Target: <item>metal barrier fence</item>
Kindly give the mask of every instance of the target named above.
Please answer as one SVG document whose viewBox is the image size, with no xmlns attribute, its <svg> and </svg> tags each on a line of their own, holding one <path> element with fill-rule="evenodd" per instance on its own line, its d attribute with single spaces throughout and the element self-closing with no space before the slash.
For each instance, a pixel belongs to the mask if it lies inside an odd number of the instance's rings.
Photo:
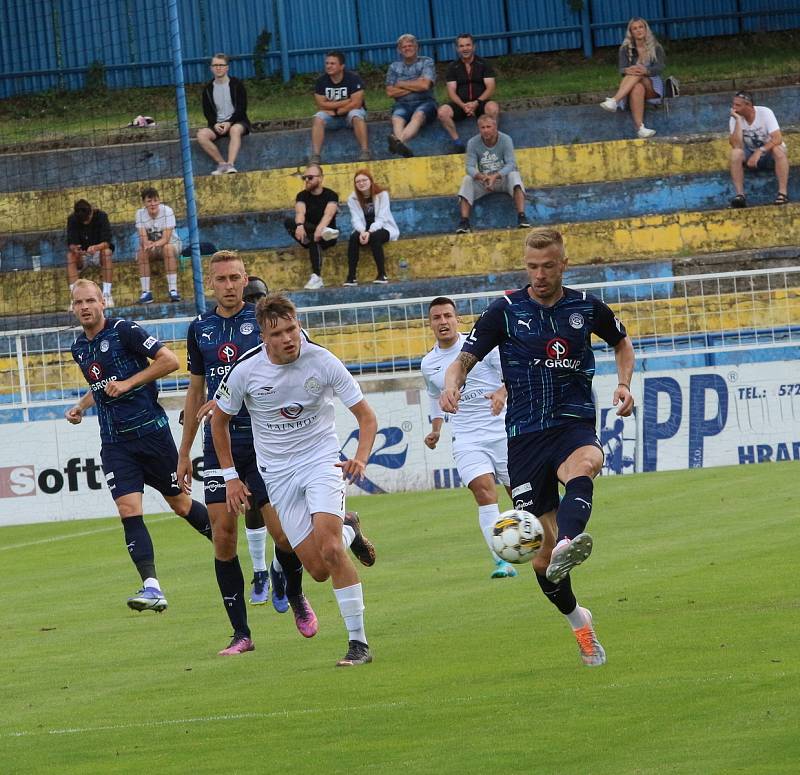
<svg viewBox="0 0 800 775">
<path fill-rule="evenodd" d="M 595 294 L 609 304 L 628 329 L 638 356 L 696 354 L 800 346 L 800 267 L 757 270 L 571 286 Z M 309 336 L 341 358 L 355 376 L 362 380 L 401 377 L 417 374 L 420 360 L 434 342 L 427 321 L 429 297 L 340 305 L 301 308 L 298 315 Z M 54 406 L 77 398 L 87 387 L 69 351 L 78 329 L 37 329 L 0 335 L 0 407 L 20 413 L 20 419 L 29 419 L 31 409 Z M 175 350 L 185 365 L 185 338 L 191 317 L 147 322 L 148 330 Z M 464 331 L 498 294 L 474 293 L 453 295 Z M 177 374 L 162 381 L 161 395 L 180 395 L 186 389 L 188 375 L 184 366 Z M 599 340 L 595 351 L 598 362 L 613 359 L 613 352 Z"/>
</svg>

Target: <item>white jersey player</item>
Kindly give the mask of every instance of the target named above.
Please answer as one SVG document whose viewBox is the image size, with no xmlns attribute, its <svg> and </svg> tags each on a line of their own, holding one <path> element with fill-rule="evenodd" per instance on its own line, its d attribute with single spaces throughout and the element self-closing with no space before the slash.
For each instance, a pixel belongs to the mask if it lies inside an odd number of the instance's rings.
<svg viewBox="0 0 800 775">
<path fill-rule="evenodd" d="M 491 549 L 492 528 L 500 514 L 495 483 L 496 478 L 508 489 L 510 483 L 507 462 L 507 439 L 505 425 L 505 409 L 506 391 L 503 385 L 499 355 L 496 349 L 472 369 L 463 390 L 458 414 L 448 416 L 452 432 L 454 459 L 461 479 L 471 490 L 477 503 L 479 524 L 495 563 L 491 578 L 503 578 L 517 576 L 515 568 L 500 559 Z M 437 342 L 436 346 L 422 359 L 421 368 L 430 401 L 431 432 L 425 437 L 425 443 L 431 450 L 437 446 L 445 416 L 439 405 L 439 397 L 444 385 L 444 377 L 448 367 L 458 356 L 466 336 L 458 331 L 458 319 L 454 302 L 447 297 L 438 297 L 429 304 L 429 322 Z"/>
<path fill-rule="evenodd" d="M 211 419 L 213 439 L 225 481 L 228 509 L 238 511 L 245 503 L 248 493 L 246 485 L 238 479 L 231 455 L 229 423 L 244 404 L 251 417 L 257 463 L 286 536 L 307 572 L 318 582 L 331 578 L 338 605 L 348 631 L 348 651 L 338 666 L 360 665 L 372 661 L 364 630 L 362 586 L 355 568 L 344 548 L 348 544 L 364 565 L 374 563 L 374 548 L 360 531 L 357 516 L 345 517 L 345 483 L 362 479 L 377 431 L 376 417 L 353 377 L 334 355 L 303 337 L 292 301 L 280 295 L 270 295 L 257 304 L 256 317 L 264 344 L 245 353 L 221 382 L 216 393 L 217 408 Z M 342 460 L 334 419 L 334 394 L 349 408 L 359 423 L 359 442 L 354 458 Z"/>
</svg>

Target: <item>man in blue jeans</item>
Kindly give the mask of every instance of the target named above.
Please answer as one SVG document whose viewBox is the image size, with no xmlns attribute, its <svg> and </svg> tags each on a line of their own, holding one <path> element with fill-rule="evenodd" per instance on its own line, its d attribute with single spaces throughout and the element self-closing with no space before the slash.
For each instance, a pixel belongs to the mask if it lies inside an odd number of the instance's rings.
<svg viewBox="0 0 800 775">
<path fill-rule="evenodd" d="M 391 63 L 386 75 L 386 94 L 396 100 L 392 113 L 392 133 L 388 138 L 388 148 L 391 153 L 409 157 L 415 154 L 405 143 L 416 136 L 422 127 L 436 118 L 438 106 L 434 98 L 435 69 L 433 60 L 429 57 L 418 55 L 418 43 L 416 37 L 410 34 L 402 34 L 396 43 L 401 59 Z"/>
</svg>

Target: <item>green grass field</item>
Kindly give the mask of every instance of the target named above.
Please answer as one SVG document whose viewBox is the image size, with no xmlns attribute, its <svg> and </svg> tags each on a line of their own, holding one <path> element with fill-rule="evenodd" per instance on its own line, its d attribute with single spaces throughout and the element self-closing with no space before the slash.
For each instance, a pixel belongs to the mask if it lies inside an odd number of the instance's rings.
<svg viewBox="0 0 800 775">
<path fill-rule="evenodd" d="M 566 622 L 540 593 L 528 567 L 514 580 L 492 581 L 470 494 L 465 490 L 351 499 L 379 552 L 378 564 L 364 572 L 367 629 L 375 657 L 373 664 L 349 670 L 333 668 L 345 648 L 343 627 L 329 586 L 307 581 L 307 592 L 320 618 L 320 633 L 309 641 L 298 636 L 291 617 L 265 607 L 250 609 L 256 652 L 232 658 L 216 657 L 230 635 L 216 588 L 210 546 L 175 517 L 150 518 L 159 571 L 171 607 L 164 615 L 130 613 L 123 604 L 139 580 L 125 553 L 118 519 L 58 523 L 0 529 L 0 770 L 4 773 L 208 773 L 294 772 L 333 773 L 795 773 L 800 750 L 797 558 L 800 552 L 796 479 L 800 463 L 779 464 L 608 478 L 597 483 L 592 529 L 596 553 L 572 575 L 579 601 L 590 608 L 610 661 L 603 668 L 584 668 Z"/>
</svg>

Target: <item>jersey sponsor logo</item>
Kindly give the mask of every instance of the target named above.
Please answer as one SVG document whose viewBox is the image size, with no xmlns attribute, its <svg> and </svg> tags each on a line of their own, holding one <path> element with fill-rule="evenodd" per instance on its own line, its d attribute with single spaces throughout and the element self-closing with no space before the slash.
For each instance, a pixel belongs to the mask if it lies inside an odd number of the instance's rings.
<svg viewBox="0 0 800 775">
<path fill-rule="evenodd" d="M 148 350 L 152 348 L 158 341 L 156 337 L 150 336 L 143 343 L 143 347 Z"/>
<path fill-rule="evenodd" d="M 250 322 L 246 322 L 241 324 L 240 329 L 241 334 L 246 336 L 252 334 L 255 328 L 254 324 Z"/>
<path fill-rule="evenodd" d="M 108 340 L 103 340 L 100 344 L 99 348 L 101 352 L 106 352 L 110 349 L 110 344 Z"/>
<path fill-rule="evenodd" d="M 322 391 L 322 385 L 316 377 L 312 376 L 307 379 L 304 383 L 304 389 L 309 393 L 313 395 L 319 395 Z"/>
<path fill-rule="evenodd" d="M 526 492 L 532 491 L 532 485 L 529 483 L 524 483 L 512 489 L 511 496 L 512 494 L 512 499 Z"/>
<path fill-rule="evenodd" d="M 570 326 L 576 329 L 579 329 L 583 327 L 585 322 L 583 316 L 579 313 L 574 313 L 569 317 L 569 322 Z"/>
<path fill-rule="evenodd" d="M 348 99 L 348 88 L 345 86 L 341 86 L 337 87 L 325 87 L 325 96 L 328 101 L 342 101 Z"/>
<path fill-rule="evenodd" d="M 265 398 L 270 395 L 274 394 L 274 387 L 266 385 L 258 387 L 253 393 L 254 398 Z"/>
<path fill-rule="evenodd" d="M 293 420 L 299 417 L 302 412 L 304 407 L 299 404 L 295 403 L 280 409 L 280 414 L 287 419 Z"/>
<path fill-rule="evenodd" d="M 546 353 L 549 357 L 544 361 L 544 365 L 549 368 L 563 368 L 575 370 L 579 368 L 581 363 L 580 359 L 572 359 L 565 357 L 569 355 L 569 345 L 567 341 L 559 337 L 551 339 L 546 345 L 545 348 Z"/>
<path fill-rule="evenodd" d="M 95 362 L 90 363 L 86 370 L 88 377 L 93 381 L 97 381 L 101 380 L 103 376 L 103 371 L 102 366 L 99 362 L 93 361 Z"/>
<path fill-rule="evenodd" d="M 225 382 L 221 382 L 217 388 L 214 398 L 217 400 L 220 398 L 230 400 L 231 396 L 229 388 Z"/>
<path fill-rule="evenodd" d="M 218 348 L 217 355 L 219 360 L 225 363 L 231 364 L 236 360 L 239 351 L 237 346 L 234 343 L 228 342 L 223 344 Z"/>
</svg>

